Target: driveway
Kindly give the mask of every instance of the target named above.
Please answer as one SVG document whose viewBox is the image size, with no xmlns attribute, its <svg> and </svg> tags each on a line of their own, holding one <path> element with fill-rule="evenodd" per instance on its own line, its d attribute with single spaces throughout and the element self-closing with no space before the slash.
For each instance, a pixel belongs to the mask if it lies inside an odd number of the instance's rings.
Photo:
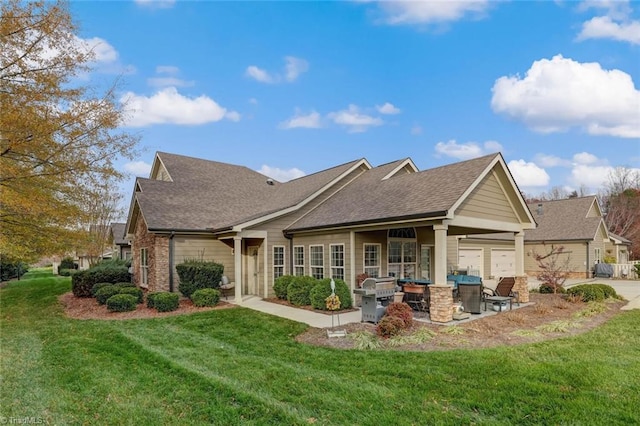
<svg viewBox="0 0 640 426">
<path fill-rule="evenodd" d="M 615 289 L 618 294 L 630 302 L 626 306 L 622 308 L 623 310 L 640 309 L 640 280 L 627 280 L 603 278 L 591 278 L 587 279 L 568 279 L 565 285 L 566 289 L 579 284 L 590 283 L 599 283 L 609 285 Z M 539 287 L 540 282 L 535 279 L 530 277 L 528 281 L 530 289 L 537 288 Z"/>
</svg>

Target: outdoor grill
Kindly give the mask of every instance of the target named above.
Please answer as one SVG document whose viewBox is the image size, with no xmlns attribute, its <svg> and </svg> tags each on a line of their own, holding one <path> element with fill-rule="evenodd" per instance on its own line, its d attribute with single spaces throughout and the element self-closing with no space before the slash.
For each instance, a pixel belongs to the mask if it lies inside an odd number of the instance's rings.
<svg viewBox="0 0 640 426">
<path fill-rule="evenodd" d="M 379 277 L 377 278 L 368 278 L 363 281 L 361 288 L 353 290 L 354 294 L 360 294 L 362 297 L 362 322 L 370 322 L 377 323 L 385 313 L 387 304 L 393 300 L 396 287 L 396 279 L 393 277 Z"/>
</svg>

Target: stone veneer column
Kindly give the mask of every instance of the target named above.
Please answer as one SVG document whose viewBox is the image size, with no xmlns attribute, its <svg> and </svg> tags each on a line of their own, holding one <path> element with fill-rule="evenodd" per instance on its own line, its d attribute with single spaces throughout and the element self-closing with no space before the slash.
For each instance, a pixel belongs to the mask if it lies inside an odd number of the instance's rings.
<svg viewBox="0 0 640 426">
<path fill-rule="evenodd" d="M 430 299 L 430 317 L 431 321 L 445 323 L 453 320 L 453 298 L 452 293 L 453 287 L 449 285 L 429 285 Z"/>
<path fill-rule="evenodd" d="M 513 289 L 514 292 L 518 292 L 518 301 L 521 303 L 528 303 L 529 301 L 528 278 L 525 274 L 525 276 L 515 276 L 515 283 Z"/>
</svg>

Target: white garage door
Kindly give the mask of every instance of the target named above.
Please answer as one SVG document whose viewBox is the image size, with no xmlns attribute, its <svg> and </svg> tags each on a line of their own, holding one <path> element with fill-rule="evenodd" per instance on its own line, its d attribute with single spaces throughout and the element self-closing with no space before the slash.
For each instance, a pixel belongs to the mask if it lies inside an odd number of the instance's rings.
<svg viewBox="0 0 640 426">
<path fill-rule="evenodd" d="M 482 276 L 482 249 L 460 249 L 459 254 L 458 265 L 460 269 L 474 270 L 479 272 L 479 275 Z"/>
<path fill-rule="evenodd" d="M 515 276 L 515 250 L 498 250 L 494 249 L 491 254 L 492 262 L 492 269 L 491 274 L 497 278 L 507 276 Z"/>
</svg>

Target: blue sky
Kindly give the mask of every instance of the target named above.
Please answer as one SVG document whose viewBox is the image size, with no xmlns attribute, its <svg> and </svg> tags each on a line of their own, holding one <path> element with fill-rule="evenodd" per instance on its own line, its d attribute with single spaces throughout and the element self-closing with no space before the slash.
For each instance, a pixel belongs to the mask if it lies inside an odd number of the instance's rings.
<svg viewBox="0 0 640 426">
<path fill-rule="evenodd" d="M 71 12 L 81 28 L 79 35 L 95 48 L 96 62 L 91 78 L 100 85 L 122 75 L 119 99 L 127 105 L 127 130 L 141 136 L 141 156 L 134 161 L 117 163 L 132 176 L 124 185 L 127 200 L 132 192 L 134 175 L 147 176 L 155 151 L 164 151 L 247 166 L 282 181 L 364 157 L 374 166 L 410 156 L 421 170 L 501 151 L 521 190 L 532 196 L 556 186 L 571 190 L 583 187 L 591 194 L 599 190 L 613 167 L 640 168 L 640 2 L 615 1 L 335 2 L 308 2 L 87 1 L 71 3 Z"/>
</svg>

